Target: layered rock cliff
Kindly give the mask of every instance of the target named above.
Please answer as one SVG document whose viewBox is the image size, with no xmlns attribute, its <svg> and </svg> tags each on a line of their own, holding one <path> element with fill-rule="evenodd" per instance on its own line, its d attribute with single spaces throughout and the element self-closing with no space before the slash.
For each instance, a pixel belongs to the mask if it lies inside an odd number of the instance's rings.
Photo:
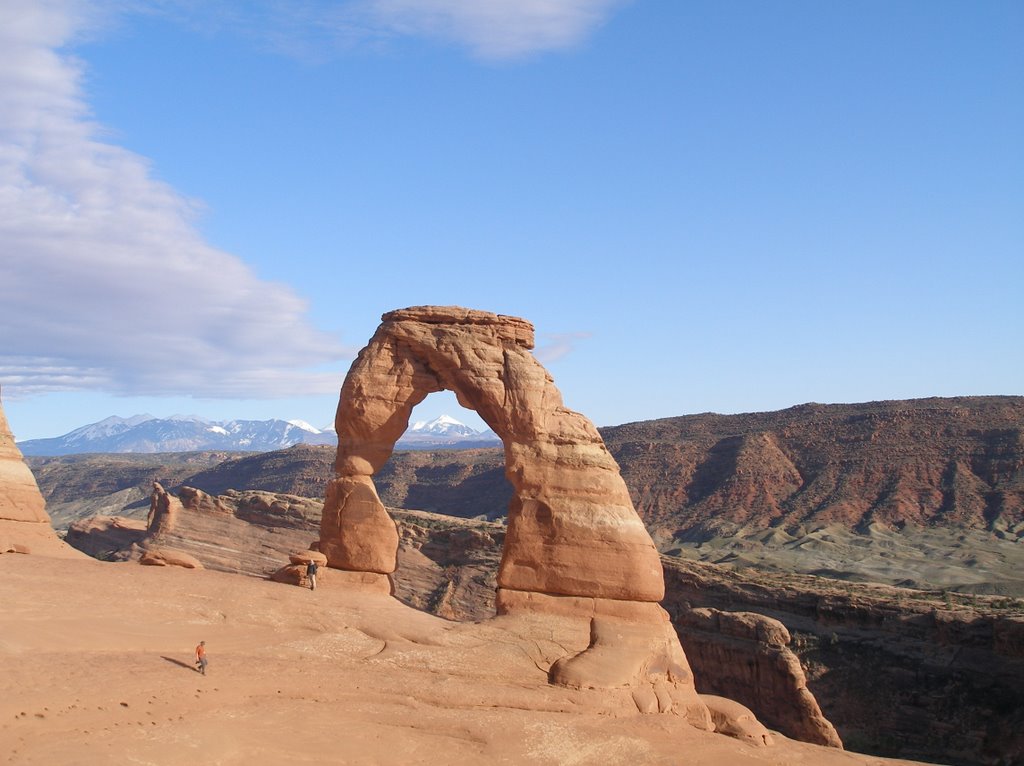
<svg viewBox="0 0 1024 766">
<path fill-rule="evenodd" d="M 0 554 L 10 552 L 40 554 L 49 556 L 80 557 L 80 553 L 64 543 L 57 537 L 45 508 L 45 503 L 35 479 L 16 445 L 5 415 L 0 405 Z"/>
<path fill-rule="evenodd" d="M 777 412 L 730 415 L 703 414 L 629 424 L 602 430 L 606 440 L 621 467 L 637 508 L 650 528 L 684 539 L 698 539 L 773 526 L 791 530 L 832 524 L 864 532 L 874 523 L 897 529 L 909 525 L 980 529 L 1016 539 L 1024 536 L 1024 397 L 965 397 L 833 405 L 807 404 Z"/>
<path fill-rule="evenodd" d="M 664 549 L 676 540 L 701 540 L 742 530 L 774 528 L 798 531 L 832 524 L 864 533 L 874 526 L 973 529 L 1014 541 L 1024 536 L 1024 397 L 965 397 L 831 405 L 808 404 L 776 412 L 735 415 L 690 415 L 602 428 L 600 433 L 619 466 L 636 509 Z M 505 479 L 502 451 L 483 450 L 395 453 L 374 477 L 381 499 L 387 506 L 446 512 L 458 516 L 498 518 L 507 514 L 512 488 Z M 167 459 L 165 468 L 138 475 L 136 483 L 146 496 L 154 479 L 171 488 L 185 483 L 215 495 L 239 487 L 321 498 L 332 470 L 333 448 L 299 446 L 277 452 L 232 458 L 210 468 L 189 471 Z M 78 474 L 75 458 L 29 458 L 47 502 L 58 508 L 72 499 L 123 489 L 131 456 L 92 457 Z M 95 482 L 109 475 L 111 490 Z"/>
</svg>

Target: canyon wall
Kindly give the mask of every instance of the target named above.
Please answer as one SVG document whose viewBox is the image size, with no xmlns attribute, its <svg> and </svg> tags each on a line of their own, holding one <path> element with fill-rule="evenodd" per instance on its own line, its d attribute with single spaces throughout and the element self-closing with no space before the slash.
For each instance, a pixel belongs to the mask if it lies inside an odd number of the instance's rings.
<svg viewBox="0 0 1024 766">
<path fill-rule="evenodd" d="M 1014 599 L 956 594 L 930 593 L 886 586 L 846 583 L 819 577 L 729 569 L 707 564 L 665 558 L 666 606 L 686 643 L 694 609 L 756 612 L 783 623 L 793 637 L 791 645 L 806 672 L 806 684 L 848 748 L 876 754 L 952 764 L 1010 764 L 1024 762 L 1024 603 Z"/>
</svg>

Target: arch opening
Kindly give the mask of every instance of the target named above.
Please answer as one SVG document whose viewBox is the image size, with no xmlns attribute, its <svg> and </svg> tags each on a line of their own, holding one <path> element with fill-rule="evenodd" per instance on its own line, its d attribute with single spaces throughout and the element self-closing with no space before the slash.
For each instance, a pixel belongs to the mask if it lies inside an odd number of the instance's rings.
<svg viewBox="0 0 1024 766">
<path fill-rule="evenodd" d="M 395 597 L 411 606 L 454 621 L 482 620 L 494 615 L 498 568 L 506 531 L 505 522 L 513 489 L 505 477 L 504 456 L 500 440 L 486 434 L 487 425 L 445 391 L 428 395 L 412 412 L 409 429 L 397 440 L 394 452 L 373 479 L 384 506 L 398 528 L 397 566 L 391 576 Z"/>
</svg>

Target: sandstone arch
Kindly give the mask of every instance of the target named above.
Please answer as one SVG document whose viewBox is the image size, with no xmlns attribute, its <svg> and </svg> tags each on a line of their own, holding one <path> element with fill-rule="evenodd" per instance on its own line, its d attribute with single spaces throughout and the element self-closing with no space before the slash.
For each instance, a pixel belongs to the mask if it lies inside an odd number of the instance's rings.
<svg viewBox="0 0 1024 766">
<path fill-rule="evenodd" d="M 638 709 L 644 712 L 680 712 L 699 727 L 712 729 L 710 714 L 695 692 L 691 671 L 666 613 L 658 604 L 664 594 L 663 572 L 656 548 L 635 510 L 618 467 L 591 421 L 565 407 L 551 376 L 530 352 L 534 342 L 533 326 L 523 319 L 456 307 L 422 306 L 389 312 L 354 362 L 343 384 L 335 423 L 339 441 L 334 478 L 328 485 L 318 547 L 326 556 L 330 567 L 351 572 L 350 581 L 366 583 L 396 570 L 397 530 L 378 497 L 372 477 L 389 459 L 395 443 L 407 427 L 413 408 L 431 393 L 450 389 L 463 407 L 475 410 L 503 441 L 507 477 L 513 488 L 506 539 L 498 574 L 497 610 L 503 616 L 543 614 L 545 618 L 576 620 L 590 633 L 584 650 L 557 659 L 549 669 L 550 682 L 578 688 L 629 688 Z"/>
<path fill-rule="evenodd" d="M 550 375 L 533 356 L 533 326 L 523 319 L 454 307 L 416 307 L 386 313 L 379 328 L 350 369 L 343 386 L 335 424 L 339 441 L 335 478 L 328 488 L 319 545 L 333 568 L 389 574 L 396 569 L 397 534 L 376 493 L 371 477 L 386 463 L 415 406 L 433 391 L 452 390 L 462 406 L 475 410 L 503 441 L 507 476 L 515 492 L 509 511 L 509 529 L 497 580 L 505 602 L 521 592 L 656 604 L 664 595 L 663 573 L 657 552 L 634 508 L 617 466 L 591 421 L 566 407 Z"/>
</svg>

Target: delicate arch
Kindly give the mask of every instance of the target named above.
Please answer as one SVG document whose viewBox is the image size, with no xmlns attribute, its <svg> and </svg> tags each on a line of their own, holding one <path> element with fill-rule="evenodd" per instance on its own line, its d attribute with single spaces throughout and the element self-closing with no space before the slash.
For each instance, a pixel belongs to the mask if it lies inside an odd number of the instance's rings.
<svg viewBox="0 0 1024 766">
<path fill-rule="evenodd" d="M 342 387 L 335 423 L 339 441 L 334 479 L 328 486 L 319 545 L 333 568 L 389 574 L 395 570 L 398 534 L 377 493 L 371 477 L 387 462 L 416 405 L 432 392 L 452 390 L 462 406 L 475 410 L 503 441 L 507 477 L 513 488 L 506 540 L 498 575 L 499 599 L 527 599 L 531 593 L 644 602 L 660 602 L 665 588 L 659 556 L 632 503 L 617 466 L 594 425 L 582 415 L 565 408 L 551 376 L 533 356 L 533 326 L 523 319 L 456 307 L 423 306 L 390 312 L 352 365 Z"/>
</svg>

